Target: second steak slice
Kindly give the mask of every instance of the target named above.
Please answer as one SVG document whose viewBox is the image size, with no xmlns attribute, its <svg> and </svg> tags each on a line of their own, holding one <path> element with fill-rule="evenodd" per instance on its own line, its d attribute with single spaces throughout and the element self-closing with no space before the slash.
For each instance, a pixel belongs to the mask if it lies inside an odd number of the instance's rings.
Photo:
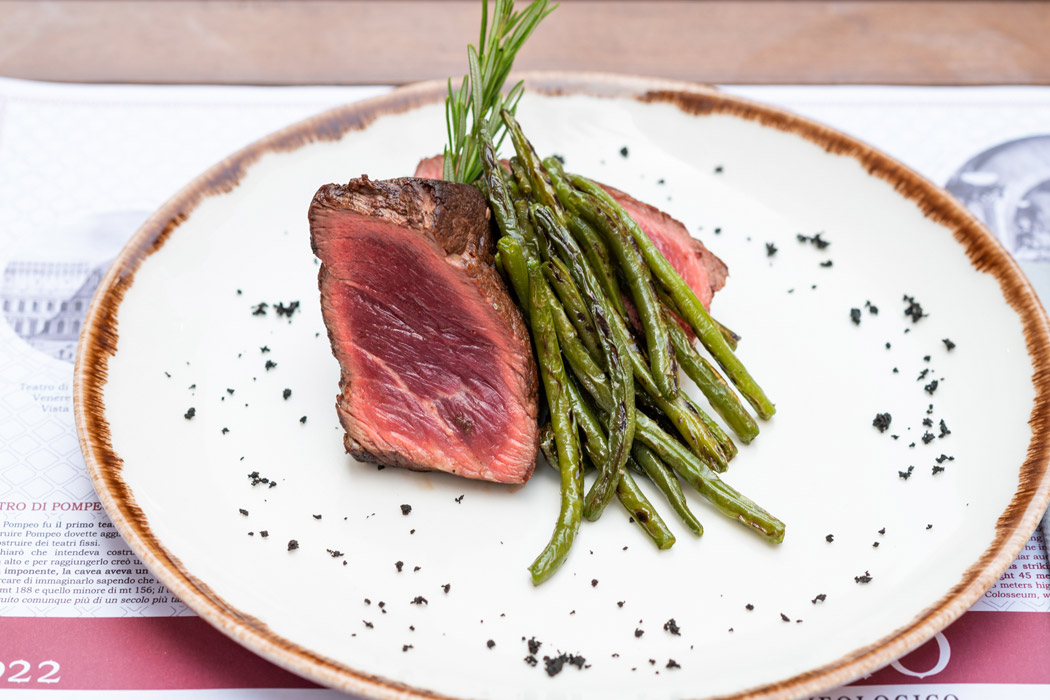
<svg viewBox="0 0 1050 700">
<path fill-rule="evenodd" d="M 342 374 L 337 405 L 347 450 L 358 459 L 418 470 L 436 470 L 502 483 L 523 483 L 532 474 L 537 450 L 537 376 L 526 327 L 492 263 L 493 242 L 485 199 L 471 186 L 412 178 L 376 181 L 363 177 L 344 185 L 326 185 L 317 192 L 309 210 L 312 246 L 322 265 L 319 274 L 323 318 Z"/>
</svg>

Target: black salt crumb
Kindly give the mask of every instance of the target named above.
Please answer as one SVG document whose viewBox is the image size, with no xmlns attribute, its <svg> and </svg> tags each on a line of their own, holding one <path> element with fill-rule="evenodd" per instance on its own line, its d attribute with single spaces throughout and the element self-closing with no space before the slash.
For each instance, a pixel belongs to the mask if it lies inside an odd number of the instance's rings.
<svg viewBox="0 0 1050 700">
<path fill-rule="evenodd" d="M 909 466 L 906 471 L 898 471 L 899 477 L 904 480 L 909 479 L 912 474 L 914 470 L 914 466 Z"/>
<path fill-rule="evenodd" d="M 745 605 L 745 608 L 749 611 L 753 611 L 754 609 L 754 605 L 749 603 Z"/>
<path fill-rule="evenodd" d="M 942 438 L 952 433 L 951 432 L 942 418 L 939 423 L 939 428 L 940 432 L 938 437 Z"/>
<path fill-rule="evenodd" d="M 865 584 L 869 583 L 873 578 L 868 571 L 865 571 L 864 575 L 854 577 L 856 583 L 860 583 Z"/>
<path fill-rule="evenodd" d="M 259 533 L 261 537 L 265 538 L 269 536 L 269 534 L 267 530 L 261 530 Z"/>
<path fill-rule="evenodd" d="M 939 381 L 935 379 L 928 384 L 924 386 L 925 391 L 931 395 L 935 392 L 938 386 Z"/>
<path fill-rule="evenodd" d="M 874 315 L 878 315 L 878 307 L 874 305 L 869 301 L 866 301 L 864 306 L 868 309 L 870 314 Z"/>
<path fill-rule="evenodd" d="M 718 235 L 722 232 L 722 228 L 720 227 L 715 227 L 713 230 L 713 232 L 717 235 Z"/>
<path fill-rule="evenodd" d="M 887 349 L 891 349 L 891 344 L 888 340 L 885 344 L 885 348 Z"/>
<path fill-rule="evenodd" d="M 914 323 L 926 316 L 920 304 L 913 297 L 904 294 L 903 301 L 908 302 L 908 306 L 904 309 L 904 315 L 910 317 Z"/>
<path fill-rule="evenodd" d="M 287 545 L 287 551 L 291 551 L 295 550 L 299 548 L 299 544 L 296 539 L 290 539 Z"/>
<path fill-rule="evenodd" d="M 894 374 L 899 373 L 899 371 L 897 367 L 894 367 L 892 371 Z"/>
<path fill-rule="evenodd" d="M 486 646 L 490 649 L 494 648 L 496 644 L 494 640 L 490 639 L 486 642 Z"/>
<path fill-rule="evenodd" d="M 945 471 L 945 467 L 938 465 L 934 465 L 932 468 L 932 474 L 935 475 L 937 474 Z"/>
<path fill-rule="evenodd" d="M 927 415 L 931 415 L 933 412 L 934 408 L 933 404 L 929 404 L 926 413 Z"/>
<path fill-rule="evenodd" d="M 344 553 L 337 550 L 330 549 L 326 549 L 326 550 L 332 558 L 336 558 L 343 557 Z"/>
<path fill-rule="evenodd" d="M 916 381 L 921 381 L 925 379 L 928 374 L 929 374 L 930 370 L 929 368 L 926 368 L 921 371 L 917 377 Z"/>
<path fill-rule="evenodd" d="M 625 602 L 626 601 L 618 601 L 617 604 L 618 607 L 621 608 L 624 606 Z"/>
<path fill-rule="evenodd" d="M 267 346 L 261 346 L 259 351 L 263 354 L 270 352 L 272 350 Z"/>
<path fill-rule="evenodd" d="M 534 656 L 531 655 L 524 657 L 524 660 L 527 665 L 534 667 L 538 664 L 538 660 Z"/>
<path fill-rule="evenodd" d="M 926 427 L 933 427 L 933 420 L 927 417 L 922 420 L 922 425 Z"/>
<path fill-rule="evenodd" d="M 642 637 L 644 634 L 644 630 L 640 629 L 641 628 L 636 628 L 634 632 L 634 637 L 638 638 Z"/>
<path fill-rule="evenodd" d="M 188 420 L 192 419 L 196 415 L 196 410 L 194 407 L 190 407 L 184 414 L 184 418 Z"/>
<path fill-rule="evenodd" d="M 827 542 L 831 543 L 832 542 L 834 541 L 834 535 L 832 534 L 827 534 L 825 538 Z"/>
<path fill-rule="evenodd" d="M 952 350 L 956 347 L 956 344 L 948 338 L 944 338 L 942 340 L 948 352 Z"/>
<path fill-rule="evenodd" d="M 681 668 L 680 664 L 679 664 L 673 659 L 668 659 L 666 666 L 667 669 L 672 669 Z"/>
<path fill-rule="evenodd" d="M 303 415 L 299 420 L 299 421 L 301 424 L 305 424 L 307 420 L 307 416 Z"/>
<path fill-rule="evenodd" d="M 404 644 L 401 651 L 406 652 L 411 649 L 414 648 L 413 645 L 409 644 Z"/>
<path fill-rule="evenodd" d="M 714 173 L 719 174 L 723 172 L 723 166 L 721 165 L 717 165 L 714 169 Z"/>
<path fill-rule="evenodd" d="M 322 515 L 320 514 L 312 514 L 312 517 L 317 520 L 321 520 L 322 519 Z"/>
<path fill-rule="evenodd" d="M 782 621 L 786 622 L 790 622 L 791 620 L 786 614 L 782 613 L 780 615 Z"/>
<path fill-rule="evenodd" d="M 298 301 L 291 301 L 287 306 L 280 302 L 273 306 L 278 316 L 286 316 L 290 318 L 299 307 L 301 303 Z"/>
<path fill-rule="evenodd" d="M 878 413 L 874 419 L 872 425 L 877 428 L 881 432 L 885 432 L 891 424 L 892 418 L 891 414 L 887 412 L 888 413 Z"/>
<path fill-rule="evenodd" d="M 913 442 L 908 445 L 911 448 L 913 448 L 917 445 L 915 444 L 917 443 Z"/>
<path fill-rule="evenodd" d="M 366 628 L 372 629 L 374 627 L 373 623 L 365 620 L 362 620 L 362 621 Z"/>
<path fill-rule="evenodd" d="M 851 321 L 858 326 L 860 324 L 861 316 L 861 310 L 858 308 L 851 308 L 849 313 Z"/>
<path fill-rule="evenodd" d="M 272 362 L 274 361 L 268 359 L 265 364 L 265 369 L 268 371 L 276 367 L 278 363 Z"/>
<path fill-rule="evenodd" d="M 412 506 L 408 504 L 402 504 L 400 507 L 402 514 L 406 516 L 412 512 Z"/>
<path fill-rule="evenodd" d="M 819 602 L 824 602 L 826 599 L 826 594 L 821 593 L 816 596 L 811 602 L 812 604 L 816 604 Z"/>
<path fill-rule="evenodd" d="M 830 259 L 827 260 L 819 263 L 821 267 L 828 268 L 832 267 L 834 262 Z"/>
<path fill-rule="evenodd" d="M 924 361 L 928 363 L 931 359 L 931 355 L 925 355 L 923 358 Z"/>
<path fill-rule="evenodd" d="M 873 548 L 877 548 L 880 546 L 880 542 L 878 541 L 874 541 L 872 545 Z"/>
<path fill-rule="evenodd" d="M 421 595 L 415 597 L 411 602 L 411 604 L 418 605 L 427 605 L 428 603 L 427 599 Z"/>
<path fill-rule="evenodd" d="M 926 526 L 926 530 L 929 530 L 933 528 L 933 525 L 931 524 L 927 524 Z"/>
<path fill-rule="evenodd" d="M 879 536 L 880 535 L 885 535 L 886 531 L 886 530 L 885 526 L 878 531 Z"/>
<path fill-rule="evenodd" d="M 928 444 L 936 438 L 931 432 L 927 431 L 923 435 L 921 439 L 924 444 Z"/>
<path fill-rule="evenodd" d="M 414 566 L 413 568 L 413 572 L 418 572 L 420 569 L 421 571 L 421 566 Z"/>
<path fill-rule="evenodd" d="M 461 495 L 457 497 L 454 499 L 456 503 L 462 503 L 463 497 L 464 499 L 465 494 L 461 494 Z"/>
<path fill-rule="evenodd" d="M 620 150 L 619 152 L 622 157 L 627 158 L 629 154 L 628 148 L 627 146 L 623 146 Z"/>
<path fill-rule="evenodd" d="M 591 581 L 591 585 L 592 587 L 596 587 L 598 584 L 598 579 L 592 579 Z"/>
<path fill-rule="evenodd" d="M 664 624 L 663 629 L 671 634 L 675 636 L 680 636 L 680 629 L 673 617 Z"/>
<path fill-rule="evenodd" d="M 395 566 L 398 572 L 401 573 L 404 565 L 404 562 L 400 560 L 399 560 L 395 562 Z"/>
<path fill-rule="evenodd" d="M 543 642 L 538 641 L 533 637 L 529 639 L 527 643 L 530 654 L 536 654 L 541 647 Z"/>
<path fill-rule="evenodd" d="M 287 388 L 283 389 L 282 394 L 283 399 L 287 400 L 291 397 L 292 393 L 291 389 Z"/>
<path fill-rule="evenodd" d="M 778 250 L 774 243 L 768 242 L 765 244 L 767 253 L 767 257 L 771 257 L 775 255 Z"/>
<path fill-rule="evenodd" d="M 442 587 L 444 593 L 449 593 L 451 585 L 447 583 L 441 586 L 441 589 Z"/>
<path fill-rule="evenodd" d="M 229 429 L 227 427 L 223 427 L 220 432 L 224 435 L 228 433 L 229 433 Z"/>
<path fill-rule="evenodd" d="M 261 316 L 266 315 L 266 310 L 269 305 L 265 302 L 260 302 L 259 304 L 253 307 L 252 315 Z"/>
</svg>

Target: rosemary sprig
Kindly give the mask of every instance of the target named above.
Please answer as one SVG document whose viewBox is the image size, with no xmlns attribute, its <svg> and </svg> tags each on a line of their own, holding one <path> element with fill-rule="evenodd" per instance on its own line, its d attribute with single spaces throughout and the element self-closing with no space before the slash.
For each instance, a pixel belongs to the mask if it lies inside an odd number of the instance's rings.
<svg viewBox="0 0 1050 700">
<path fill-rule="evenodd" d="M 448 82 L 448 96 L 445 101 L 448 142 L 444 152 L 443 179 L 451 181 L 470 184 L 482 174 L 481 147 L 486 139 L 492 140 L 498 149 L 505 135 L 505 126 L 500 112 L 504 109 L 513 114 L 525 88 L 521 80 L 504 96 L 502 90 L 517 53 L 539 23 L 558 6 L 549 4 L 549 0 L 534 0 L 521 12 L 514 12 L 514 0 L 495 0 L 490 28 L 487 0 L 483 0 L 479 49 L 468 45 L 468 72 L 464 77 L 459 90 L 453 90 L 451 78 Z"/>
</svg>

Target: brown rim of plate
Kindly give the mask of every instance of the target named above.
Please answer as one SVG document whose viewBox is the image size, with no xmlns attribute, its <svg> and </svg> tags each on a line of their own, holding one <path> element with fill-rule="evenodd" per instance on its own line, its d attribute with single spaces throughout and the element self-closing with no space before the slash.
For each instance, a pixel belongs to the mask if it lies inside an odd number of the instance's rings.
<svg viewBox="0 0 1050 700">
<path fill-rule="evenodd" d="M 993 234 L 944 190 L 874 148 L 809 119 L 697 84 L 669 80 L 604 74 L 545 72 L 521 74 L 530 91 L 548 95 L 584 94 L 604 98 L 632 98 L 643 102 L 671 104 L 690 115 L 723 114 L 753 121 L 807 139 L 828 152 L 856 159 L 870 174 L 891 184 L 901 196 L 915 203 L 926 217 L 950 230 L 976 269 L 994 275 L 1007 302 L 1022 319 L 1036 394 L 1029 420 L 1032 436 L 1013 499 L 997 521 L 995 540 L 948 593 L 906 626 L 827 665 L 781 681 L 726 696 L 740 700 L 800 697 L 843 684 L 879 667 L 919 646 L 966 611 L 995 583 L 1030 538 L 1050 500 L 1050 327 L 1046 313 L 1027 279 Z M 263 622 L 230 606 L 202 582 L 194 578 L 154 536 L 122 475 L 122 461 L 112 447 L 103 397 L 109 357 L 115 353 L 118 339 L 117 314 L 121 301 L 143 259 L 154 253 L 205 198 L 233 190 L 243 175 L 264 153 L 290 151 L 317 141 L 337 140 L 348 131 L 362 130 L 382 115 L 401 113 L 444 98 L 447 87 L 443 80 L 402 87 L 382 96 L 336 108 L 283 129 L 231 155 L 188 184 L 153 214 L 127 243 L 103 279 L 88 310 L 77 353 L 74 382 L 74 413 L 82 452 L 100 501 L 126 541 L 157 577 L 200 616 L 228 636 L 285 669 L 324 685 L 377 698 L 440 698 L 447 697 L 360 671 L 320 656 L 273 633 Z"/>
</svg>

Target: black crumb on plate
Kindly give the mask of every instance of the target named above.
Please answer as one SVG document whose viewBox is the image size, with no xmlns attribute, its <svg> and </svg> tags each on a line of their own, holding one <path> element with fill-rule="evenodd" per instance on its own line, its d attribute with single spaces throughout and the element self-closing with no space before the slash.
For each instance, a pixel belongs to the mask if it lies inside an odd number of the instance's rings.
<svg viewBox="0 0 1050 700">
<path fill-rule="evenodd" d="M 859 325 L 861 320 L 861 310 L 858 308 L 851 308 L 849 312 L 850 318 L 855 325 Z"/>
<path fill-rule="evenodd" d="M 875 417 L 872 424 L 875 427 L 881 432 L 885 432 L 889 427 L 893 418 L 890 413 L 886 412 L 887 413 L 878 413 Z"/>
<path fill-rule="evenodd" d="M 856 583 L 865 584 L 869 583 L 873 578 L 867 570 L 863 575 L 855 576 L 854 579 Z"/>
<path fill-rule="evenodd" d="M 952 350 L 957 346 L 954 342 L 948 338 L 944 338 L 942 340 L 948 352 Z"/>
<path fill-rule="evenodd" d="M 402 514 L 406 516 L 410 514 L 412 510 L 412 506 L 408 504 L 401 504 L 400 507 Z"/>
<path fill-rule="evenodd" d="M 680 636 L 680 629 L 673 617 L 664 623 L 663 629 L 671 634 L 675 636 Z"/>
<path fill-rule="evenodd" d="M 196 410 L 194 407 L 190 407 L 184 414 L 184 418 L 188 420 L 192 419 L 196 415 Z"/>
<path fill-rule="evenodd" d="M 824 602 L 826 599 L 826 594 L 822 593 L 816 596 L 811 602 L 812 604 L 816 604 L 819 602 Z"/>
<path fill-rule="evenodd" d="M 291 551 L 295 550 L 299 548 L 299 544 L 296 539 L 290 539 L 287 545 L 287 551 Z"/>
<path fill-rule="evenodd" d="M 766 246 L 767 257 L 771 257 L 775 255 L 778 250 L 774 243 L 768 242 L 764 245 Z"/>
<path fill-rule="evenodd" d="M 629 155 L 629 151 L 627 146 L 623 146 L 619 151 L 620 155 L 626 159 Z"/>
</svg>

